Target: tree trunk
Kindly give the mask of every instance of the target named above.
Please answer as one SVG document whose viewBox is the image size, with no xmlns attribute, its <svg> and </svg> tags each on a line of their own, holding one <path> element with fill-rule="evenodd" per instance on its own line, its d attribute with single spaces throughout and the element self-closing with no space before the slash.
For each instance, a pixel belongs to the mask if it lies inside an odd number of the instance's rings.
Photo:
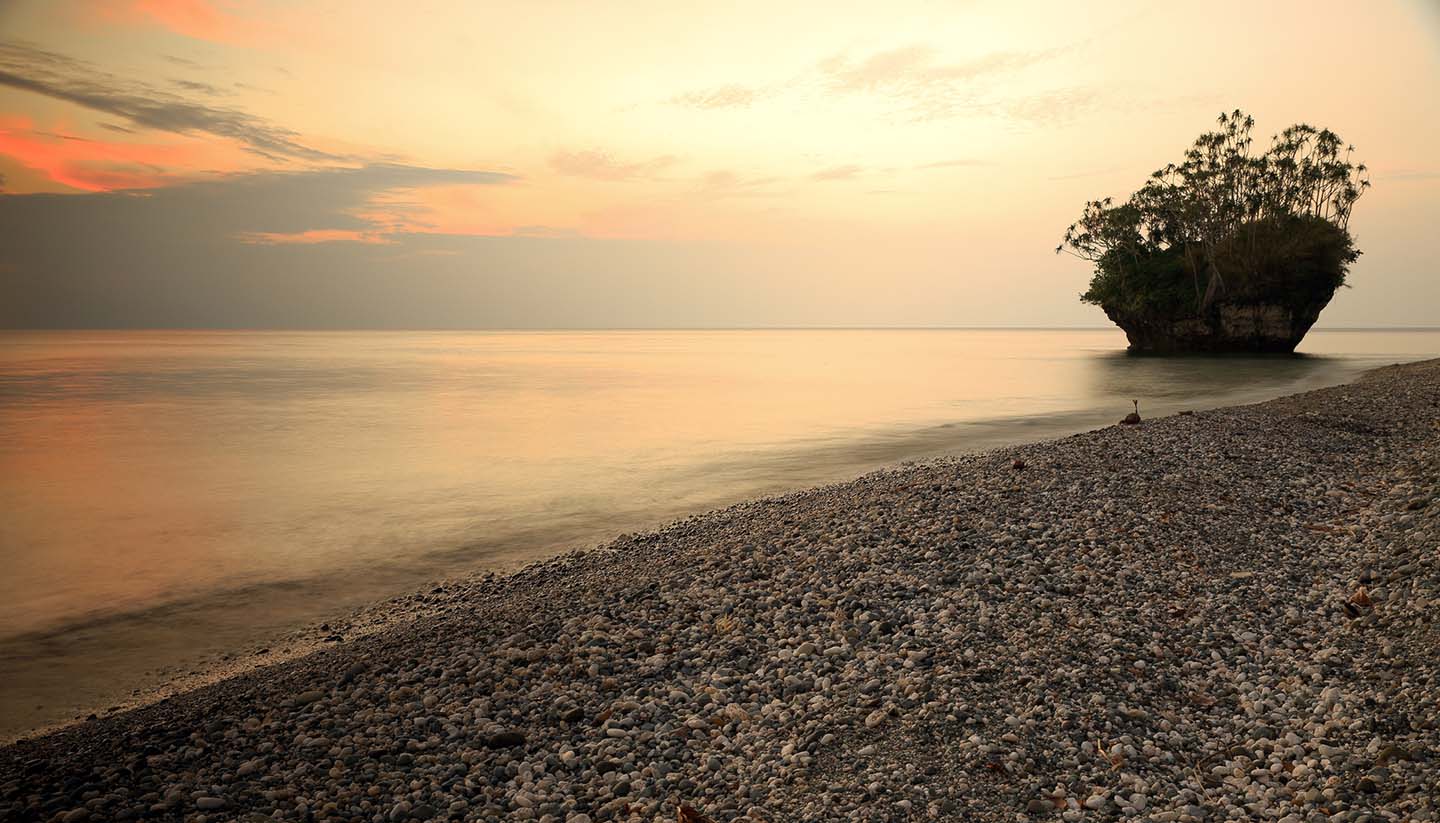
<svg viewBox="0 0 1440 823">
<path fill-rule="evenodd" d="M 1208 280 L 1205 292 L 1200 304 L 1200 314 L 1204 315 L 1209 309 L 1217 295 L 1224 290 L 1223 278 L 1214 263 L 1212 256 L 1207 254 L 1206 266 Z"/>
</svg>

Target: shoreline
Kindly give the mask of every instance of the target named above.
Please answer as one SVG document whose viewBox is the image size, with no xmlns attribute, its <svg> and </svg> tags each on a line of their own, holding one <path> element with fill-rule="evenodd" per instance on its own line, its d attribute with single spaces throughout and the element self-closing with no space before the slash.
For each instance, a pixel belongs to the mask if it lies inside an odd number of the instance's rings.
<svg viewBox="0 0 1440 823">
<path fill-rule="evenodd" d="M 867 819 L 885 809 L 981 819 L 1127 814 L 1198 821 L 1232 795 L 1280 796 L 1276 781 L 1242 777 L 1273 761 L 1291 783 L 1315 776 L 1316 798 L 1294 806 L 1358 808 L 1349 796 L 1423 820 L 1435 810 L 1422 792 L 1387 793 L 1398 780 L 1437 790 L 1434 665 L 1406 655 L 1436 632 L 1422 617 L 1438 581 L 1433 537 L 1440 503 L 1391 500 L 1399 471 L 1434 470 L 1440 434 L 1440 360 L 1375 369 L 1349 384 L 1266 401 L 968 455 L 904 464 L 850 481 L 746 502 L 530 565 L 511 575 L 464 578 L 363 610 L 386 618 L 294 655 L 155 702 L 0 747 L 0 818 L 122 819 L 120 812 L 172 820 L 218 809 L 222 820 L 249 811 L 291 819 L 332 808 L 333 817 L 600 819 L 671 816 L 681 801 L 720 821 L 752 812 L 753 819 Z M 1369 681 L 1373 664 L 1346 655 L 1391 641 L 1382 671 L 1429 681 L 1430 698 Z M 1247 719 L 1254 728 L 1172 742 L 1189 715 L 1216 721 Z M 1384 550 L 1415 543 L 1409 571 L 1393 581 L 1359 565 L 1383 566 Z M 1433 713 L 1430 728 L 1405 728 L 1388 718 L 1415 700 Z M 403 774 L 452 774 L 448 788 L 411 790 Z M 1344 710 L 1345 726 L 1308 734 L 1313 719 Z M 1041 659 L 1063 641 L 1085 652 L 1061 664 Z M 77 794 L 66 781 L 94 766 L 104 775 Z M 1377 708 L 1347 700 L 1352 690 L 1369 688 Z M 1225 608 L 1200 616 L 1188 612 L 1196 598 Z M 1388 740 L 1369 753 L 1357 731 Z M 1326 490 L 1317 496 L 1293 487 L 1299 479 Z M 1364 584 L 1368 604 L 1344 606 Z M 1185 658 L 1185 640 L 1210 653 Z M 388 785 L 376 795 L 345 785 Z"/>
<path fill-rule="evenodd" d="M 669 503 L 642 515 L 637 507 L 601 524 L 593 514 L 589 524 L 547 533 L 537 529 L 439 548 L 386 566 L 256 582 L 240 588 L 198 588 L 183 598 L 77 620 L 0 639 L 0 667 L 12 664 L 11 677 L 0 681 L 0 702 L 7 706 L 0 724 L 0 745 L 61 729 L 91 714 L 101 716 L 141 706 L 256 668 L 289 660 L 324 646 L 330 636 L 374 632 L 406 610 L 401 601 L 410 594 L 486 571 L 503 575 L 576 547 L 602 547 L 627 531 L 648 532 L 678 517 L 699 514 L 748 500 L 852 480 L 865 473 L 949 454 L 963 454 L 1059 438 L 1110 423 L 1113 411 L 1078 404 L 1070 407 L 997 417 L 968 419 L 860 433 L 840 441 L 824 437 L 800 441 L 762 457 L 717 459 L 692 470 L 707 495 Z M 1315 368 L 1301 369 L 1258 387 L 1232 388 L 1206 399 L 1197 408 L 1260 402 L 1280 395 L 1349 382 L 1368 367 L 1323 355 L 1309 359 Z M 1145 402 L 1146 416 L 1161 416 L 1194 406 L 1195 401 L 1161 393 Z M 732 489 L 748 475 L 774 477 L 762 487 Z M 237 621 L 234 614 L 249 610 L 257 616 Z M 1131 360 L 1118 351 L 1102 359 Z"/>
<path fill-rule="evenodd" d="M 710 511 L 740 501 L 850 480 L 870 471 L 947 454 L 968 453 L 1062 437 L 1112 423 L 1115 402 L 1104 406 L 1077 403 L 994 417 L 961 416 L 952 420 L 796 440 L 761 454 L 719 456 L 665 482 L 689 495 L 638 504 L 622 511 L 567 511 L 568 524 L 532 524 L 525 530 L 485 534 L 482 539 L 436 543 L 428 552 L 383 555 L 362 568 L 338 568 L 332 572 L 254 581 L 239 587 L 183 586 L 184 596 L 79 618 L 0 638 L 0 664 L 11 676 L 0 680 L 0 745 L 64 727 L 91 714 L 106 715 L 307 653 L 336 633 L 349 637 L 354 631 L 320 629 L 358 621 L 370 627 L 397 612 L 387 601 L 484 570 L 504 574 L 572 548 L 602 546 L 623 533 L 653 530 L 675 518 Z M 1218 393 L 1195 398 L 1162 390 L 1143 403 L 1146 416 L 1161 416 L 1181 410 L 1258 402 L 1290 393 L 1348 382 L 1367 367 L 1347 358 L 1305 357 L 1255 374 L 1253 358 Z M 1108 363 L 1135 359 L 1116 351 L 1097 358 Z"/>
</svg>

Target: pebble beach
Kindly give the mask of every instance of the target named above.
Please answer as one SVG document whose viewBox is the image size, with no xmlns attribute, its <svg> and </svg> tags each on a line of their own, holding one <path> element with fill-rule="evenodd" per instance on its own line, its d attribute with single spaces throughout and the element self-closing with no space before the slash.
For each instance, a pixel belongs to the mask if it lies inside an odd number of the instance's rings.
<svg viewBox="0 0 1440 823">
<path fill-rule="evenodd" d="M 552 823 L 854 820 L 1425 821 L 1440 819 L 1440 360 L 1377 369 L 1354 383 L 1250 405 L 1119 424 L 1065 439 L 899 466 L 848 482 L 740 504 L 502 575 L 445 581 L 384 606 L 390 617 L 374 631 L 344 630 L 309 654 L 0 748 L 0 821 L 366 821 L 531 820 Z"/>
</svg>

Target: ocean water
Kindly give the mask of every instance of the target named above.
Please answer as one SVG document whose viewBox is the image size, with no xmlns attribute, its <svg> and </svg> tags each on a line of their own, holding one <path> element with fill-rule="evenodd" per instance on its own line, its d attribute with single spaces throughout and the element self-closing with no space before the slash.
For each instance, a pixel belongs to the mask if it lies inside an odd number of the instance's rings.
<svg viewBox="0 0 1440 823">
<path fill-rule="evenodd" d="M 1314 331 L 1295 358 L 1138 358 L 1125 356 L 1123 335 L 1113 330 L 780 330 L 770 331 L 456 332 L 0 332 L 0 707 L 0 736 L 10 736 L 114 702 L 223 652 L 252 647 L 289 628 L 470 570 L 503 569 L 745 498 L 849 478 L 887 463 L 1062 435 L 1115 422 L 1138 398 L 1143 416 L 1252 401 L 1348 380 L 1365 368 L 1440 355 L 1440 331 Z"/>
</svg>

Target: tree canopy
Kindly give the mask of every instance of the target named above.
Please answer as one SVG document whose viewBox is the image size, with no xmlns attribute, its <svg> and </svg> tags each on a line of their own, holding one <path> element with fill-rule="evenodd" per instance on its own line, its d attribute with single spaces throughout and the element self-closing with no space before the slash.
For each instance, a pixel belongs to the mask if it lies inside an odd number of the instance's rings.
<svg viewBox="0 0 1440 823">
<path fill-rule="evenodd" d="M 1179 163 L 1159 169 L 1125 202 L 1117 204 L 1109 198 L 1086 202 L 1081 218 L 1068 227 L 1057 250 L 1096 263 L 1095 277 L 1082 299 L 1111 310 L 1203 314 L 1218 300 L 1281 298 L 1323 292 L 1322 306 L 1342 283 L 1349 266 L 1359 255 L 1347 230 L 1354 205 L 1370 185 L 1365 165 L 1352 162 L 1353 148 L 1330 130 L 1297 123 L 1275 136 L 1264 153 L 1252 152 L 1254 119 L 1238 109 L 1218 118 L 1219 129 L 1201 135 Z"/>
</svg>

